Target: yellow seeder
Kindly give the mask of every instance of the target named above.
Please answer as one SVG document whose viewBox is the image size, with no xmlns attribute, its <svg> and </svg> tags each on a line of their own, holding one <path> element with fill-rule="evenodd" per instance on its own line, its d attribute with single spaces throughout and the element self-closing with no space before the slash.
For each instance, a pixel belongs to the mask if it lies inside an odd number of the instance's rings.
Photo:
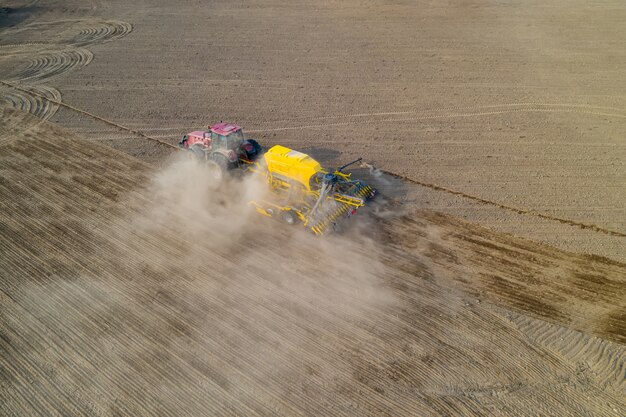
<svg viewBox="0 0 626 417">
<path fill-rule="evenodd" d="M 255 201 L 251 202 L 259 213 L 269 217 L 279 218 L 289 224 L 301 223 L 317 235 L 324 234 L 327 230 L 335 228 L 341 217 L 348 217 L 355 213 L 358 208 L 364 206 L 366 200 L 376 195 L 374 189 L 360 181 L 350 179 L 351 175 L 341 171 L 354 163 L 360 162 L 360 158 L 331 172 L 324 170 L 319 163 L 308 155 L 276 144 L 264 154 L 257 168 L 266 178 L 270 189 L 270 201 Z"/>
</svg>

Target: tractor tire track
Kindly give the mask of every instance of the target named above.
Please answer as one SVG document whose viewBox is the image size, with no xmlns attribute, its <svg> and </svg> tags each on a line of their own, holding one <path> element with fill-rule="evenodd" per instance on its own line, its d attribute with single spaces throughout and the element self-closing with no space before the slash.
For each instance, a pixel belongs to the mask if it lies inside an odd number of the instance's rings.
<svg viewBox="0 0 626 417">
<path fill-rule="evenodd" d="M 626 117 L 626 109 L 614 107 L 559 103 L 547 103 L 529 102 L 527 103 L 508 103 L 478 106 L 461 106 L 436 108 L 419 111 L 405 111 L 362 113 L 339 115 L 298 117 L 275 120 L 244 119 L 245 123 L 253 126 L 292 122 L 296 123 L 305 121 L 362 118 L 375 118 L 368 121 L 350 121 L 319 125 L 289 126 L 282 126 L 274 129 L 258 128 L 245 131 L 253 133 L 287 130 L 293 130 L 313 128 L 320 128 L 324 126 L 348 126 L 366 123 L 379 123 L 399 121 L 411 121 L 453 117 L 466 117 L 510 113 L 541 111 L 548 112 L 581 112 L 587 114 L 622 118 Z M 159 127 L 138 126 L 138 129 L 146 132 L 151 131 L 171 131 L 178 133 L 187 129 L 189 125 L 182 126 Z M 505 113 L 482 112 L 455 114 L 431 114 L 434 113 L 468 110 L 493 109 L 501 109 Z M 414 117 L 398 119 L 392 118 L 379 118 L 383 116 L 400 116 L 402 115 L 415 115 Z M 597 112 L 598 110 L 609 110 L 614 113 Z"/>
<path fill-rule="evenodd" d="M 316 129 L 321 129 L 331 127 L 351 126 L 361 124 L 395 123 L 398 122 L 417 122 L 427 120 L 453 118 L 463 118 L 489 116 L 516 113 L 527 113 L 531 112 L 540 113 L 572 113 L 626 119 L 626 114 L 600 112 L 588 110 L 580 110 L 573 108 L 569 109 L 549 108 L 542 108 L 538 107 L 534 108 L 526 108 L 502 110 L 498 110 L 483 112 L 472 112 L 437 115 L 425 115 L 402 118 L 387 118 L 357 121 L 337 122 L 317 124 L 260 129 L 246 130 L 251 133 L 271 132 L 297 130 Z"/>
<path fill-rule="evenodd" d="M 0 49 L 21 49 L 35 47 L 49 47 L 54 44 L 42 42 L 22 42 L 24 43 L 4 44 L 0 44 Z"/>
<path fill-rule="evenodd" d="M 607 110 L 623 115 L 626 110 L 621 108 L 606 106 L 598 106 L 582 104 L 566 103 L 518 102 L 520 103 L 507 103 L 487 105 L 469 106 L 453 106 L 433 108 L 417 111 L 395 111 L 364 113 L 357 113 L 340 115 L 316 116 L 307 117 L 307 116 L 282 119 L 269 121 L 270 120 L 246 120 L 251 124 L 269 124 L 274 125 L 278 123 L 324 120 L 358 118 L 388 116 L 413 115 L 428 115 L 432 113 L 451 112 L 468 111 L 466 110 L 494 109 L 520 107 L 520 109 L 512 109 L 511 112 L 523 112 L 528 107 L 532 108 L 539 107 L 552 107 L 570 109 L 574 110 L 581 109 L 590 111 Z M 440 116 L 445 117 L 445 115 Z"/>
<path fill-rule="evenodd" d="M 15 32 L 15 36 L 31 38 L 30 41 L 0 45 L 0 49 L 4 49 L 23 60 L 24 55 L 28 56 L 26 62 L 13 69 L 5 78 L 13 83 L 21 85 L 32 94 L 27 95 L 11 93 L 0 95 L 1 102 L 14 108 L 27 111 L 45 120 L 55 114 L 61 99 L 59 91 L 51 87 L 43 87 L 38 85 L 74 70 L 84 67 L 92 61 L 93 53 L 83 47 L 113 41 L 122 38 L 132 31 L 132 25 L 126 22 L 115 20 L 71 20 L 67 21 L 41 22 L 33 23 Z M 53 40 L 44 42 L 32 41 L 33 37 Z M 50 99 L 42 101 L 41 97 Z"/>
<path fill-rule="evenodd" d="M 120 39 L 129 34 L 133 29 L 131 24 L 123 21 L 115 20 L 83 19 L 69 19 L 67 20 L 57 20 L 50 22 L 34 22 L 25 27 L 12 32 L 13 37 L 19 39 L 24 39 L 24 41 L 1 45 L 0 48 L 9 47 L 28 47 L 32 46 L 61 47 L 71 46 L 82 47 L 94 44 L 98 44 Z"/>
<path fill-rule="evenodd" d="M 0 105 L 11 107 L 23 111 L 27 112 L 43 120 L 48 120 L 56 113 L 59 107 L 54 101 L 61 101 L 61 95 L 59 91 L 51 87 L 43 85 L 36 85 L 23 87 L 26 93 L 13 89 L 8 89 L 3 87 L 0 91 Z"/>
<path fill-rule="evenodd" d="M 126 22 L 113 20 L 109 20 L 100 22 L 88 21 L 84 23 L 85 28 L 80 30 L 78 34 L 68 40 L 69 44 L 82 47 L 94 44 L 98 44 L 117 40 L 123 38 L 131 32 L 133 28 L 131 24 Z"/>
<path fill-rule="evenodd" d="M 8 78 L 10 81 L 21 84 L 26 83 L 36 83 L 46 81 L 75 69 L 83 67 L 89 64 L 93 58 L 93 54 L 88 49 L 68 47 L 63 50 L 43 52 L 32 58 L 29 63 L 15 70 Z"/>
</svg>

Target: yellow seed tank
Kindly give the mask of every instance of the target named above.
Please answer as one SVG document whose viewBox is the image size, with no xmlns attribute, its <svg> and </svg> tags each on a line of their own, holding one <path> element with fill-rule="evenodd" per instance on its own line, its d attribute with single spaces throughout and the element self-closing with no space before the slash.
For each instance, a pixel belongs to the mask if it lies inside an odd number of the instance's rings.
<svg viewBox="0 0 626 417">
<path fill-rule="evenodd" d="M 292 182 L 294 181 L 303 186 L 307 191 L 311 191 L 311 177 L 312 177 L 323 170 L 320 164 L 308 155 L 292 149 L 279 145 L 275 145 L 264 154 L 264 157 L 268 172 L 273 176 L 283 181 Z"/>
<path fill-rule="evenodd" d="M 324 234 L 328 229 L 335 230 L 341 218 L 353 215 L 359 207 L 364 206 L 366 200 L 374 196 L 375 190 L 363 182 L 351 179 L 351 174 L 342 172 L 343 169 L 361 160 L 361 158 L 331 172 L 324 170 L 318 162 L 306 154 L 276 144 L 264 154 L 263 164 L 257 164 L 253 169 L 265 174 L 271 192 L 265 199 L 249 202 L 255 207 L 257 212 L 265 216 L 281 219 L 289 224 L 300 223 L 317 235 Z"/>
</svg>

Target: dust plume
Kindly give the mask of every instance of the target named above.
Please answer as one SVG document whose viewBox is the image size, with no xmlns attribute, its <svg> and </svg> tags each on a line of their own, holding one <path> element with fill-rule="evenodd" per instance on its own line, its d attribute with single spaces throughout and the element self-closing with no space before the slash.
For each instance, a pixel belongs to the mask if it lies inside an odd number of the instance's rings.
<svg viewBox="0 0 626 417">
<path fill-rule="evenodd" d="M 223 183 L 214 180 L 206 164 L 195 159 L 190 159 L 185 155 L 176 155 L 165 168 L 155 173 L 153 180 L 144 193 L 151 197 L 141 208 L 139 228 L 147 231 L 168 228 L 175 228 L 182 238 L 197 239 L 212 245 L 218 245 L 237 240 L 245 230 L 254 211 L 248 202 L 263 197 L 264 189 L 262 179 L 259 175 L 250 175 L 243 179 L 233 178 Z M 208 236 L 212 236 L 215 239 L 209 242 Z"/>
<path fill-rule="evenodd" d="M 198 268 L 210 264 L 212 269 L 205 274 L 205 282 L 212 282 L 211 272 L 226 275 L 233 283 L 243 276 L 258 275 L 249 280 L 270 281 L 303 297 L 312 296 L 306 301 L 312 303 L 349 295 L 356 296 L 355 301 L 343 301 L 341 306 L 361 306 L 365 301 L 385 298 L 382 283 L 383 267 L 378 258 L 379 247 L 367 227 L 364 216 L 346 220 L 362 224 L 352 226 L 345 235 L 330 235 L 320 238 L 312 235 L 299 225 L 290 226 L 258 214 L 249 201 L 269 198 L 267 185 L 262 174 L 236 175 L 220 184 L 212 180 L 204 163 L 178 156 L 162 170 L 156 173 L 154 179 L 144 192 L 150 199 L 141 203 L 140 215 L 133 218 L 134 228 L 136 233 L 158 236 L 165 242 L 174 238 L 181 241 L 182 254 L 161 253 L 155 260 L 159 265 L 185 260 Z M 154 247 L 145 248 L 138 245 L 137 251 L 148 249 L 146 256 L 153 255 Z"/>
<path fill-rule="evenodd" d="M 376 319 L 376 313 L 397 303 L 385 281 L 387 268 L 379 258 L 381 250 L 364 216 L 347 220 L 355 223 L 345 234 L 317 237 L 297 225 L 291 226 L 260 215 L 248 204 L 251 200 L 264 198 L 267 188 L 263 177 L 255 175 L 236 176 L 220 184 L 212 182 L 205 164 L 177 156 L 154 176 L 138 195 L 125 202 L 129 214 L 110 227 L 112 240 L 118 244 L 113 256 L 101 256 L 102 268 L 125 278 L 127 287 L 109 289 L 116 297 L 128 300 L 123 312 L 117 308 L 123 301 L 105 310 L 114 321 L 117 314 L 132 316 L 139 325 L 126 333 L 136 332 L 136 338 L 153 341 L 115 353 L 130 362 L 146 357 L 158 356 L 165 351 L 180 351 L 182 360 L 211 366 L 213 376 L 236 394 L 240 390 L 266 380 L 279 392 L 289 390 L 288 379 L 302 381 L 302 366 L 314 369 L 318 380 L 330 383 L 341 366 L 347 367 L 342 373 L 351 374 L 349 364 L 329 366 L 325 359 L 328 350 L 340 349 L 336 341 L 352 334 L 355 340 L 365 337 Z M 115 345 L 119 334 L 112 333 L 107 345 Z"/>
<path fill-rule="evenodd" d="M 377 182 L 381 183 L 381 185 L 386 186 L 390 185 L 392 183 L 386 177 L 384 172 L 374 166 L 374 165 L 365 162 L 361 164 L 368 169 L 369 174 L 374 178 L 375 178 Z"/>
</svg>

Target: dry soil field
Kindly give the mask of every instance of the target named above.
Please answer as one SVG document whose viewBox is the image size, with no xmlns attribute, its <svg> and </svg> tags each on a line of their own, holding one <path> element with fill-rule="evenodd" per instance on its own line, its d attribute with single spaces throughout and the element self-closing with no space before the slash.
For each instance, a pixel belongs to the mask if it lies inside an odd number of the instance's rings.
<svg viewBox="0 0 626 417">
<path fill-rule="evenodd" d="M 626 6 L 620 1 L 277 1 L 11 1 L 0 4 L 0 415 L 626 415 L 626 44 Z M 182 132 L 221 119 L 240 122 L 266 146 L 278 143 L 308 151 L 329 166 L 359 156 L 380 170 L 356 169 L 381 190 L 381 198 L 343 234 L 320 239 L 258 219 L 245 203 L 260 189 L 255 179 L 240 179 L 219 187 L 188 179 L 204 177 L 205 168 L 180 157 L 170 146 Z"/>
</svg>

